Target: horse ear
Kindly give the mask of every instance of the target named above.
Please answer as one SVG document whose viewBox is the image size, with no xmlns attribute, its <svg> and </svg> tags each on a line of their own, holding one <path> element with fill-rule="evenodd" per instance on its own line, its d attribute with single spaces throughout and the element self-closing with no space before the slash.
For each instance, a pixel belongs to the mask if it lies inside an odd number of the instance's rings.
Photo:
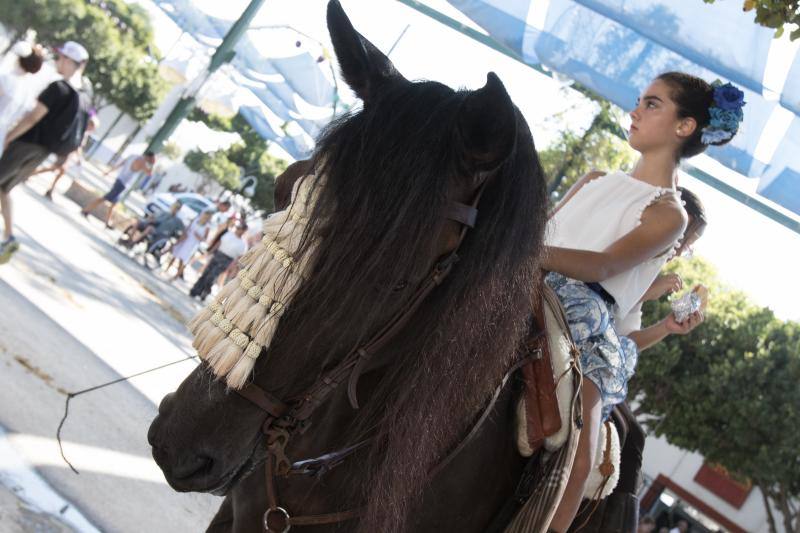
<svg viewBox="0 0 800 533">
<path fill-rule="evenodd" d="M 358 97 L 366 103 L 374 97 L 382 84 L 388 81 L 397 80 L 406 80 L 397 71 L 387 56 L 356 31 L 341 6 L 338 0 L 330 0 L 327 9 L 327 23 L 334 49 L 340 65 L 342 76 Z"/>
<path fill-rule="evenodd" d="M 504 86 L 495 73 L 489 72 L 485 86 L 467 95 L 461 106 L 458 117 L 458 131 L 463 147 L 465 160 L 473 171 L 490 171 L 505 161 L 514 149 L 517 135 L 517 111 Z"/>
</svg>

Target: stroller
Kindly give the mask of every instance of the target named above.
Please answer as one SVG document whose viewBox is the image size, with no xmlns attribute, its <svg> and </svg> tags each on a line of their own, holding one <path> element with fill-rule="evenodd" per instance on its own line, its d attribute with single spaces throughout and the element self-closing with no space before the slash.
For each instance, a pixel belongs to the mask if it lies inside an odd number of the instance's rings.
<svg viewBox="0 0 800 533">
<path fill-rule="evenodd" d="M 140 242 L 133 243 L 123 235 L 117 243 L 130 250 L 140 244 L 144 244 L 144 250 L 141 254 L 141 259 L 143 266 L 149 270 L 163 265 L 167 253 L 184 229 L 182 225 L 172 227 L 167 231 L 163 231 L 160 225 L 149 219 L 146 218 L 139 221 L 135 226 L 131 226 L 129 229 L 136 229 L 140 231 L 144 230 L 148 225 L 153 227 L 153 231 L 149 231 Z M 130 238 L 130 233 L 126 230 L 126 235 Z"/>
</svg>

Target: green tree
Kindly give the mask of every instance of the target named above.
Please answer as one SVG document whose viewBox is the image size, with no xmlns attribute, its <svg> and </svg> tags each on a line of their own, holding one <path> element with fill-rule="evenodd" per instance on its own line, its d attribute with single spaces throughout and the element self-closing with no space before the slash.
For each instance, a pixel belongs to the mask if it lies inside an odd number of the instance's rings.
<svg viewBox="0 0 800 533">
<path fill-rule="evenodd" d="M 800 514 L 796 505 L 800 492 L 800 460 L 796 447 L 800 438 L 800 326 L 795 323 L 778 321 L 770 310 L 756 305 L 743 293 L 729 288 L 719 282 L 715 269 L 700 258 L 685 262 L 673 262 L 666 269 L 680 274 L 687 289 L 701 282 L 710 289 L 710 299 L 704 323 L 687 336 L 671 336 L 640 355 L 637 372 L 630 384 L 629 397 L 639 401 L 638 412 L 647 414 L 647 424 L 656 434 L 665 436 L 670 443 L 702 454 L 709 462 L 721 465 L 738 479 L 750 481 L 761 489 L 765 499 L 771 500 L 782 513 L 785 531 L 800 532 Z M 670 313 L 669 301 L 647 303 L 643 309 L 643 324 L 649 325 Z"/>
<path fill-rule="evenodd" d="M 232 117 L 227 117 L 219 115 L 206 113 L 199 107 L 194 107 L 187 117 L 188 120 L 197 122 L 201 122 L 205 124 L 210 128 L 218 131 L 233 132 L 232 121 Z"/>
<path fill-rule="evenodd" d="M 201 121 L 211 128 L 219 131 L 236 132 L 241 138 L 243 142 L 232 145 L 226 152 L 228 159 L 243 169 L 245 175 L 254 176 L 257 180 L 256 192 L 251 199 L 252 206 L 269 213 L 274 210 L 274 194 L 275 178 L 283 172 L 288 165 L 286 161 L 271 155 L 267 152 L 268 144 L 239 113 L 230 118 L 207 113 L 196 107 L 189 116 L 190 120 Z"/>
<path fill-rule="evenodd" d="M 548 181 L 548 189 L 554 201 L 562 197 L 581 176 L 594 169 L 600 170 L 629 169 L 633 164 L 635 153 L 620 135 L 617 116 L 620 111 L 607 101 L 601 100 L 598 104 L 598 110 L 588 128 L 580 133 L 564 128 L 556 141 L 549 147 L 539 152 L 539 158 Z"/>
<path fill-rule="evenodd" d="M 165 83 L 158 73 L 157 65 L 148 54 L 148 50 L 157 53 L 152 42 L 152 29 L 146 16 L 140 8 L 131 9 L 123 2 L 118 0 L 94 4 L 78 0 L 29 0 L 25 2 L 14 0 L 0 0 L 0 20 L 11 33 L 14 40 L 29 30 L 36 31 L 38 41 L 48 46 L 55 46 L 67 40 L 75 40 L 84 45 L 91 55 L 84 75 L 91 81 L 95 99 L 95 106 L 99 108 L 112 103 L 139 121 L 149 119 L 166 91 Z"/>
<path fill-rule="evenodd" d="M 793 28 L 790 34 L 790 39 L 793 40 L 800 38 L 800 1 L 796 0 L 743 0 L 743 11 L 755 11 L 755 22 L 765 27 L 775 29 L 775 37 L 778 38 L 782 36 L 785 30 L 786 26 Z M 710 4 L 715 2 L 715 0 L 704 0 L 704 2 Z"/>
<path fill-rule="evenodd" d="M 240 186 L 240 168 L 234 163 L 229 160 L 224 150 L 219 150 L 214 152 L 208 153 L 197 150 L 192 150 L 185 155 L 184 162 L 189 169 L 201 175 L 204 179 L 204 184 L 209 184 L 212 180 L 216 182 L 226 189 L 236 191 Z"/>
<path fill-rule="evenodd" d="M 164 143 L 160 154 L 174 161 L 178 161 L 182 159 L 183 154 L 182 150 L 178 144 L 173 141 L 168 141 Z"/>
</svg>

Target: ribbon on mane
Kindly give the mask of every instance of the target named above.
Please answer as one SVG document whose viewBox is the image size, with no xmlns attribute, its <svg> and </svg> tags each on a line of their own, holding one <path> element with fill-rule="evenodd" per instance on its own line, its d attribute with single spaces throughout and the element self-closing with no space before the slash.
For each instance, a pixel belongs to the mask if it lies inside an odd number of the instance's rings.
<svg viewBox="0 0 800 533">
<path fill-rule="evenodd" d="M 307 274 L 309 267 L 306 261 L 295 261 L 295 255 L 301 243 L 312 205 L 312 191 L 317 181 L 313 174 L 297 180 L 292 192 L 292 202 L 288 208 L 272 215 L 264 223 L 262 240 L 239 259 L 241 269 L 236 277 L 228 282 L 210 303 L 189 322 L 188 327 L 194 335 L 193 346 L 219 379 L 224 379 L 230 388 L 239 389 L 246 383 L 260 354 L 270 346 L 280 320 Z M 314 254 L 306 253 L 306 259 Z"/>
</svg>

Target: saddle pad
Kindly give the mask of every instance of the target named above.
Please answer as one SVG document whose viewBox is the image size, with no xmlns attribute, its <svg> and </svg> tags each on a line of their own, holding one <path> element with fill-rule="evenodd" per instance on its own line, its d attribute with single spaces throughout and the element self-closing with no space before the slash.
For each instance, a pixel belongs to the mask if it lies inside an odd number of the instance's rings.
<svg viewBox="0 0 800 533">
<path fill-rule="evenodd" d="M 600 500 L 610 495 L 616 487 L 619 480 L 621 455 L 621 448 L 619 435 L 616 427 L 610 419 L 601 425 L 595 457 L 594 466 L 589 475 L 584 493 L 584 498 Z M 602 473 L 602 466 L 604 462 L 611 463 L 610 475 Z"/>
</svg>

